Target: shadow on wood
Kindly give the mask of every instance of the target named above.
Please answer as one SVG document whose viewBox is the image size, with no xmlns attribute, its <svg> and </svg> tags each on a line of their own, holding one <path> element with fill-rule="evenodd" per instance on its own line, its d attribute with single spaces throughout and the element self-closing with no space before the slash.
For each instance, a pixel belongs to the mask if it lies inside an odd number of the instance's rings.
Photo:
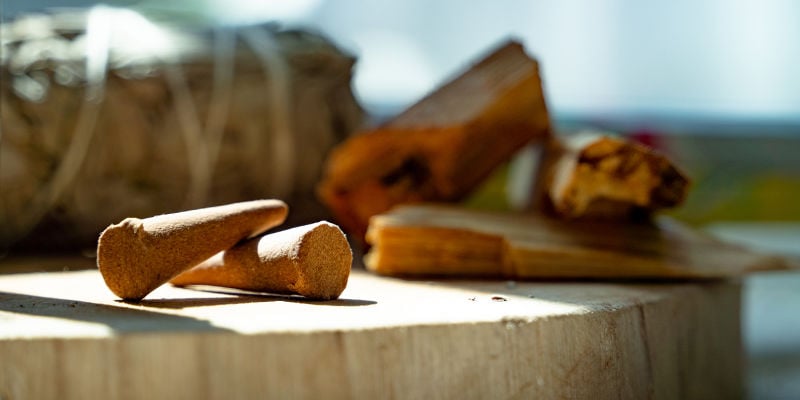
<svg viewBox="0 0 800 400">
<path fill-rule="evenodd" d="M 227 332 L 231 330 L 212 325 L 209 321 L 183 316 L 174 315 L 141 309 L 92 303 L 88 302 L 5 292 L 0 292 L 0 311 L 38 316 L 59 318 L 103 324 L 116 331 L 121 332 L 183 331 L 189 330 L 196 331 L 214 331 Z"/>
<path fill-rule="evenodd" d="M 230 297 L 186 298 L 145 299 L 137 302 L 126 302 L 124 303 L 148 307 L 159 308 L 180 309 L 192 307 L 202 307 L 246 303 L 279 301 L 324 306 L 338 306 L 342 307 L 365 306 L 377 304 L 374 300 L 352 299 L 320 300 L 307 298 L 297 295 L 291 295 L 245 291 L 236 289 L 201 285 L 190 285 L 181 289 L 226 295 Z"/>
</svg>

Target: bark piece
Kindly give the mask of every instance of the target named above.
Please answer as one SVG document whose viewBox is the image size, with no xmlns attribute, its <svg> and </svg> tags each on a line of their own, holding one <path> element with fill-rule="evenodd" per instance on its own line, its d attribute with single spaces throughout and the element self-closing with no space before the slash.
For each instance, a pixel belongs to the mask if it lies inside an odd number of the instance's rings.
<svg viewBox="0 0 800 400">
<path fill-rule="evenodd" d="M 554 137 L 549 146 L 543 169 L 543 190 L 546 196 L 546 204 L 559 216 L 567 218 L 627 219 L 650 215 L 655 211 L 680 205 L 687 195 L 690 183 L 688 178 L 664 156 L 645 146 L 625 139 L 588 132 L 560 139 Z"/>
</svg>

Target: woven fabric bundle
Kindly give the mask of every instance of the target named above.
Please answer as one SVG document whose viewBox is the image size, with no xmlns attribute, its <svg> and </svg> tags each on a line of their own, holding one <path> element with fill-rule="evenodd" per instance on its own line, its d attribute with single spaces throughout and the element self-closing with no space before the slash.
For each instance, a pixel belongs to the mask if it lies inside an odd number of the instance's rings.
<svg viewBox="0 0 800 400">
<path fill-rule="evenodd" d="M 321 212 L 312 193 L 327 151 L 359 127 L 363 112 L 352 95 L 350 83 L 354 60 L 320 35 L 299 31 L 280 31 L 272 25 L 199 31 L 176 30 L 154 23 L 131 10 L 97 7 L 86 12 L 49 14 L 25 17 L 1 26 L 0 98 L 0 249 L 12 247 L 60 248 L 90 245 L 105 226 L 126 217 L 144 217 L 178 210 L 258 198 L 282 198 L 295 206 L 291 213 L 301 217 Z"/>
</svg>

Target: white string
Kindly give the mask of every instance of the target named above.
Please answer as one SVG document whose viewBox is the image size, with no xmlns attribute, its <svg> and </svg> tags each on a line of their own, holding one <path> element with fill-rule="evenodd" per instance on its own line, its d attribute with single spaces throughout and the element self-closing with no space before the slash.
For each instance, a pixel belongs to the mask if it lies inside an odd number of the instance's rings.
<svg viewBox="0 0 800 400">
<path fill-rule="evenodd" d="M 236 34 L 228 29 L 219 28 L 215 30 L 214 53 L 214 68 L 211 101 L 206 122 L 206 139 L 208 143 L 209 159 L 208 159 L 210 171 L 213 172 L 217 164 L 225 131 L 225 124 L 228 118 L 228 113 L 233 99 L 233 83 L 235 66 L 234 55 L 236 40 Z"/>
<path fill-rule="evenodd" d="M 295 175 L 295 144 L 292 136 L 289 111 L 290 97 L 290 73 L 289 68 L 274 39 L 261 28 L 251 27 L 243 30 L 242 35 L 246 42 L 260 60 L 267 79 L 267 88 L 270 98 L 271 115 L 273 126 L 271 133 L 273 141 L 272 148 L 272 186 L 275 196 L 282 198 L 289 196 L 292 192 Z"/>
<path fill-rule="evenodd" d="M 176 114 L 179 127 L 184 139 L 190 176 L 190 184 L 187 196 L 187 206 L 191 208 L 198 206 L 205 201 L 210 184 L 211 172 L 210 168 L 208 147 L 202 136 L 202 128 L 197 111 L 181 67 L 175 62 L 169 62 L 165 68 L 165 75 L 166 81 L 173 95 L 173 104 Z"/>
<path fill-rule="evenodd" d="M 184 74 L 177 60 L 168 60 L 165 77 L 174 97 L 173 103 L 186 147 L 190 179 L 190 186 L 187 195 L 187 207 L 192 208 L 201 206 L 207 203 L 216 164 L 218 160 L 225 129 L 225 124 L 232 99 L 233 89 L 235 34 L 226 29 L 218 28 L 214 33 L 214 67 L 211 96 L 204 130 L 201 124 L 199 116 Z"/>
<path fill-rule="evenodd" d="M 61 198 L 67 188 L 72 185 L 81 168 L 88 152 L 99 116 L 99 111 L 104 95 L 113 15 L 108 7 L 100 5 L 92 8 L 88 13 L 86 31 L 86 70 L 87 84 L 84 95 L 84 101 L 81 106 L 72 138 L 63 158 L 57 167 L 50 181 L 43 190 L 38 193 L 31 202 L 27 212 L 19 216 L 19 231 L 22 236 L 28 233 Z"/>
</svg>

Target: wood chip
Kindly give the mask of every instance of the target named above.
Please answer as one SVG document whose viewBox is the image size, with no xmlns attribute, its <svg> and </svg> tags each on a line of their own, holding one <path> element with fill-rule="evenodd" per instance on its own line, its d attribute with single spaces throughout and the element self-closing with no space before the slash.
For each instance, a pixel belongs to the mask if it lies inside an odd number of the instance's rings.
<svg viewBox="0 0 800 400">
<path fill-rule="evenodd" d="M 661 209 L 675 207 L 683 202 L 689 190 L 689 179 L 666 157 L 643 145 L 617 137 L 588 132 L 563 138 L 554 137 L 547 149 L 541 177 L 545 199 L 541 204 L 564 218 L 609 219 L 624 220 L 645 217 Z"/>
</svg>

